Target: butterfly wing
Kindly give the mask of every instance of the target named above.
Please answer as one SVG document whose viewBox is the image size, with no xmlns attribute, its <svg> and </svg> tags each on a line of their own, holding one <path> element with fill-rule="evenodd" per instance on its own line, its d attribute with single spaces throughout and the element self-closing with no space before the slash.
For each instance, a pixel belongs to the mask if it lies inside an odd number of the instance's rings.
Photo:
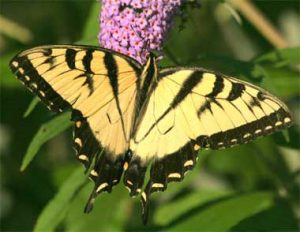
<svg viewBox="0 0 300 232">
<path fill-rule="evenodd" d="M 168 181 L 180 181 L 183 177 L 186 170 L 193 167 L 197 150 L 203 148 L 219 149 L 248 142 L 259 136 L 266 135 L 281 129 L 287 128 L 291 123 L 291 116 L 286 106 L 274 96 L 261 88 L 240 80 L 197 68 L 171 68 L 161 70 L 158 79 L 158 83 L 151 94 L 144 113 L 139 120 L 134 137 L 131 141 L 130 147 L 134 154 L 145 160 L 156 159 L 151 168 L 150 180 L 145 191 L 142 196 L 145 208 L 148 196 L 151 192 L 165 189 Z"/>
<path fill-rule="evenodd" d="M 150 96 L 146 111 L 141 117 L 132 143 L 132 148 L 145 159 L 156 157 L 161 158 L 176 151 L 181 147 L 191 140 L 195 141 L 199 147 L 217 149 L 233 146 L 233 145 L 245 143 L 262 135 L 267 135 L 280 129 L 288 127 L 291 123 L 291 116 L 285 104 L 269 93 L 261 88 L 240 80 L 211 72 L 197 68 L 184 69 L 172 68 L 161 71 L 158 84 Z M 158 145 L 150 147 L 150 143 Z"/>
<path fill-rule="evenodd" d="M 94 196 L 104 190 L 110 191 L 112 186 L 118 182 L 122 173 L 123 158 L 119 156 L 127 151 L 129 139 L 137 89 L 137 84 L 141 67 L 138 63 L 127 57 L 109 50 L 86 46 L 77 46 L 59 45 L 57 46 L 42 46 L 27 50 L 22 52 L 12 59 L 10 66 L 17 77 L 26 87 L 40 98 L 52 111 L 60 112 L 70 107 L 73 112 L 72 117 L 75 122 L 74 141 L 78 159 L 88 168 L 95 157 L 96 159 L 95 166 L 90 176 L 96 182 Z M 103 147 L 105 155 L 100 156 L 99 152 Z"/>
<path fill-rule="evenodd" d="M 119 54 L 113 53 L 107 50 L 91 47 L 83 46 L 43 46 L 27 50 L 19 54 L 11 61 L 10 65 L 13 71 L 26 87 L 33 92 L 53 111 L 62 111 L 69 107 L 81 113 L 82 117 L 86 118 L 96 138 L 102 145 L 115 154 L 120 154 L 125 150 L 123 142 L 119 146 L 111 144 L 108 137 L 118 134 L 127 139 L 128 141 L 131 123 L 131 114 L 132 114 L 136 91 L 136 83 L 140 66 L 132 60 Z M 99 133 L 105 130 L 106 133 Z"/>
</svg>

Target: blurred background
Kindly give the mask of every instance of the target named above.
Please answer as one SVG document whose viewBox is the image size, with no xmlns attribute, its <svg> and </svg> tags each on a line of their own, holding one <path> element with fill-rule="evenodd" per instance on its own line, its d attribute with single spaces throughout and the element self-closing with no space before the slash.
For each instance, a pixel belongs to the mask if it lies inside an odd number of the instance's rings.
<svg viewBox="0 0 300 232">
<path fill-rule="evenodd" d="M 142 226 L 140 203 L 138 199 L 130 199 L 122 183 L 118 185 L 111 194 L 103 194 L 97 198 L 94 209 L 90 215 L 83 214 L 83 209 L 93 185 L 84 176 L 84 170 L 75 158 L 75 153 L 72 148 L 72 130 L 66 116 L 62 115 L 58 118 L 40 103 L 36 105 L 34 98 L 20 83 L 9 70 L 8 63 L 19 51 L 39 45 L 52 44 L 79 44 L 97 45 L 97 35 L 99 30 L 98 17 L 101 3 L 95 1 L 67 0 L 50 1 L 36 0 L 20 0 L 16 1 L 0 0 L 0 89 L 1 93 L 0 150 L 1 183 L 0 196 L 0 231 L 51 231 L 55 230 L 78 231 L 168 230 L 173 231 L 299 231 L 300 210 L 299 206 L 300 160 L 299 146 L 300 56 L 300 4 L 298 0 L 281 1 L 215 0 L 201 0 L 201 8 L 186 7 L 182 16 L 177 18 L 164 49 L 165 58 L 160 65 L 196 65 L 238 77 L 264 87 L 287 103 L 295 119 L 295 125 L 288 130 L 255 141 L 248 144 L 220 151 L 200 151 L 198 163 L 194 170 L 187 175 L 182 183 L 170 183 L 166 192 L 153 194 L 148 227 Z M 30 104 L 32 110 L 28 116 L 23 117 Z M 20 172 L 21 164 L 24 170 Z"/>
</svg>

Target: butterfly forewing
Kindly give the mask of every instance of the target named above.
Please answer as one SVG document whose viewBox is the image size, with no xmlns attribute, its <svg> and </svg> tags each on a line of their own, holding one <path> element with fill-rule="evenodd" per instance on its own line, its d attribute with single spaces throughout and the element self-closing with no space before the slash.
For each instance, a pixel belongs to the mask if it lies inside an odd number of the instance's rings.
<svg viewBox="0 0 300 232">
<path fill-rule="evenodd" d="M 155 157 L 162 157 L 178 150 L 191 140 L 197 142 L 200 147 L 205 148 L 219 149 L 247 142 L 259 136 L 268 134 L 291 125 L 291 116 L 286 106 L 275 97 L 263 89 L 243 81 L 228 77 L 198 68 L 169 68 L 161 71 L 158 84 L 149 98 L 147 109 L 136 129 L 136 133 L 131 143 L 134 152 L 147 159 Z M 153 142 L 157 145 L 155 147 L 151 146 Z"/>
<path fill-rule="evenodd" d="M 38 95 L 45 104 L 53 111 L 61 111 L 68 107 L 80 112 L 83 118 L 86 118 L 94 135 L 102 146 L 114 154 L 118 155 L 123 153 L 127 150 L 127 146 L 131 125 L 131 119 L 136 92 L 136 83 L 140 68 L 138 63 L 129 58 L 113 52 L 103 49 L 85 46 L 42 46 L 27 50 L 17 55 L 11 62 L 11 67 L 21 81 L 33 92 Z M 120 135 L 116 140 L 111 139 L 117 134 Z"/>
</svg>

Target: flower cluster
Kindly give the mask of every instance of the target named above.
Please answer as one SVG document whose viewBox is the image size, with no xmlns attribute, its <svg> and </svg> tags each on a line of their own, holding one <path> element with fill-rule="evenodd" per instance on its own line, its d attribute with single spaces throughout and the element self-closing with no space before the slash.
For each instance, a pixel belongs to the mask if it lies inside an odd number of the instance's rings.
<svg viewBox="0 0 300 232">
<path fill-rule="evenodd" d="M 100 17 L 100 26 L 101 30 L 98 37 L 101 46 L 122 53 L 135 59 L 141 63 L 145 62 L 150 51 L 151 50 L 161 50 L 165 36 L 171 26 L 172 18 L 180 8 L 183 0 L 106 0 L 102 0 L 102 9 Z"/>
</svg>

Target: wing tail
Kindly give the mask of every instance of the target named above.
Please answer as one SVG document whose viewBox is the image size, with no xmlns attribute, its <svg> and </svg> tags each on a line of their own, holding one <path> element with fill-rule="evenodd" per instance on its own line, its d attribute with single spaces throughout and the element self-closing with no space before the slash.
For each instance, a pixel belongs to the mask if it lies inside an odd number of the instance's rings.
<svg viewBox="0 0 300 232">
<path fill-rule="evenodd" d="M 103 152 L 100 156 L 99 154 L 98 160 L 96 160 L 94 168 L 91 171 L 89 176 L 93 181 L 95 184 L 94 188 L 89 198 L 85 208 L 85 212 L 88 213 L 92 210 L 96 197 L 103 192 L 106 192 L 111 193 L 113 186 L 118 184 L 122 175 L 123 171 L 124 160 L 121 156 L 114 161 L 111 160 L 111 158 L 110 154 Z"/>
<path fill-rule="evenodd" d="M 190 170 L 195 166 L 198 150 L 200 146 L 194 142 L 190 142 L 187 144 L 177 152 L 169 155 L 161 159 L 155 160 L 151 166 L 150 177 L 146 186 L 144 190 L 141 194 L 142 212 L 143 223 L 146 224 L 148 219 L 150 200 L 150 195 L 155 192 L 162 191 L 166 191 L 168 183 L 173 182 L 179 182 L 183 180 L 186 173 Z"/>
</svg>

